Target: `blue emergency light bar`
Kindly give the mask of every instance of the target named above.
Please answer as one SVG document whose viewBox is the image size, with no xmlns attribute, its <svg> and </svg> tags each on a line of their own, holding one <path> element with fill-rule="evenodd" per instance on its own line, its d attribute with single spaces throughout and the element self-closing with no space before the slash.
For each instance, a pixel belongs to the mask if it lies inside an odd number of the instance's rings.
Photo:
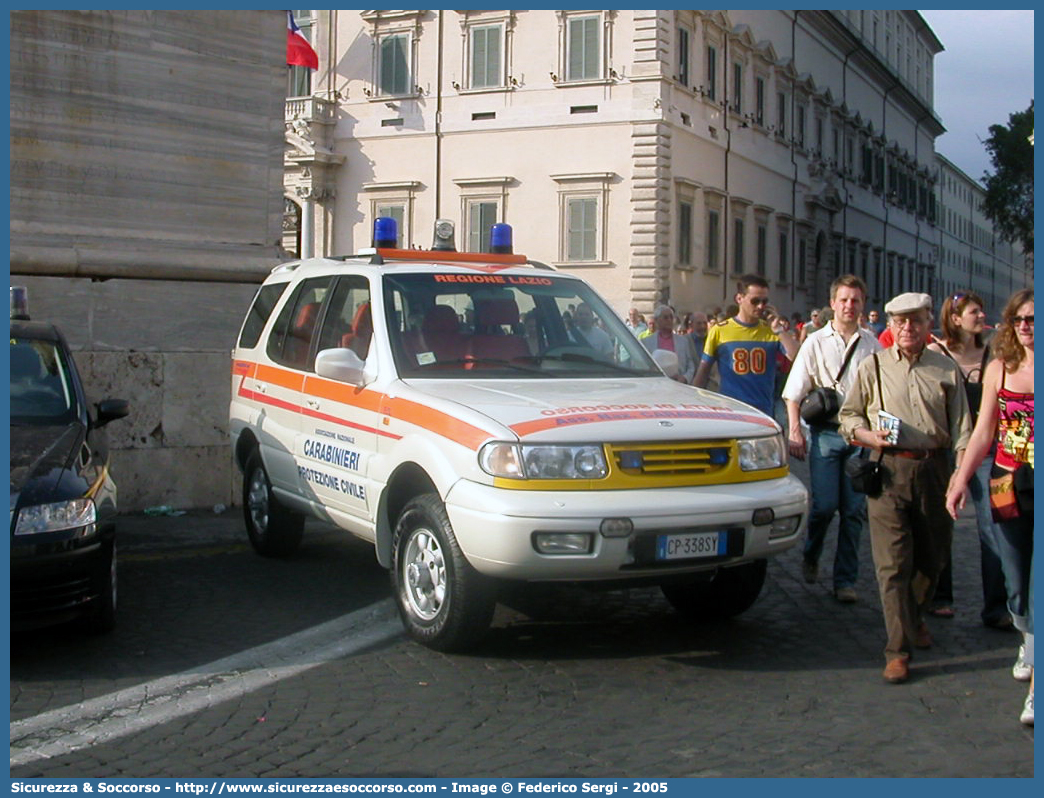
<svg viewBox="0 0 1044 798">
<path fill-rule="evenodd" d="M 10 286 L 10 319 L 17 320 L 30 320 L 28 305 L 28 292 L 26 286 Z"/>
<path fill-rule="evenodd" d="M 505 223 L 494 223 L 491 228 L 490 235 L 491 253 L 500 254 L 513 254 L 512 227 Z"/>
<path fill-rule="evenodd" d="M 374 220 L 373 246 L 379 248 L 395 248 L 398 246 L 397 223 L 395 219 L 391 217 L 379 217 Z"/>
<path fill-rule="evenodd" d="M 398 248 L 397 222 L 393 217 L 378 217 L 374 219 L 373 232 L 373 247 L 380 249 L 393 249 Z M 513 254 L 513 232 L 511 226 L 505 223 L 494 223 L 490 230 L 490 254 Z M 453 244 L 453 229 L 452 222 L 445 220 L 437 220 L 436 229 L 436 238 L 433 250 L 455 251 Z"/>
</svg>

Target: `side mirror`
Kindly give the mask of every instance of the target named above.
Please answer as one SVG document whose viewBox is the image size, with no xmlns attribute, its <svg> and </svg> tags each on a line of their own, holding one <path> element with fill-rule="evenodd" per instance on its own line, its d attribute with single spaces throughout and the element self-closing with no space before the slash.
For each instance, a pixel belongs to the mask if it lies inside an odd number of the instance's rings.
<svg viewBox="0 0 1044 798">
<path fill-rule="evenodd" d="M 129 404 L 126 400 L 109 398 L 101 401 L 96 404 L 96 417 L 93 423 L 94 428 L 98 428 L 114 420 L 125 417 L 129 414 Z"/>
<path fill-rule="evenodd" d="M 667 377 L 673 378 L 679 374 L 679 362 L 677 354 L 673 351 L 662 349 L 657 349 L 652 354 L 653 359 Z"/>
<path fill-rule="evenodd" d="M 333 348 L 320 351 L 316 356 L 315 369 L 317 375 L 326 378 L 359 386 L 364 385 L 364 362 L 353 350 L 346 348 Z"/>
</svg>

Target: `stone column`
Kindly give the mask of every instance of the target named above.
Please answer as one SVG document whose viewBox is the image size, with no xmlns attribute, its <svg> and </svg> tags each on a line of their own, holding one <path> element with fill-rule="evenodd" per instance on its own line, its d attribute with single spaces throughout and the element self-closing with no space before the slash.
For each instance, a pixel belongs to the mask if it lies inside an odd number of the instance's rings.
<svg viewBox="0 0 1044 798">
<path fill-rule="evenodd" d="M 301 201 L 301 208 L 300 255 L 302 259 L 314 257 L 315 215 L 315 204 L 316 198 L 314 190 L 308 187 L 297 188 L 297 194 Z"/>
</svg>

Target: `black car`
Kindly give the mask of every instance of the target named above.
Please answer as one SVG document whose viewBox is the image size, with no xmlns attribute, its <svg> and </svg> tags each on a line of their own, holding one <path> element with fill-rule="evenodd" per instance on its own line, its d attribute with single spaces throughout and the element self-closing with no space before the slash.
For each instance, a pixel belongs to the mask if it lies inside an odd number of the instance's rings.
<svg viewBox="0 0 1044 798">
<path fill-rule="evenodd" d="M 15 630 L 79 619 L 90 631 L 105 632 L 113 627 L 117 592 L 115 526 L 116 488 L 109 473 L 109 448 L 103 425 L 128 414 L 128 402 L 111 398 L 90 407 L 66 341 L 54 324 L 11 319 L 10 328 L 10 432 L 11 622 Z"/>
</svg>

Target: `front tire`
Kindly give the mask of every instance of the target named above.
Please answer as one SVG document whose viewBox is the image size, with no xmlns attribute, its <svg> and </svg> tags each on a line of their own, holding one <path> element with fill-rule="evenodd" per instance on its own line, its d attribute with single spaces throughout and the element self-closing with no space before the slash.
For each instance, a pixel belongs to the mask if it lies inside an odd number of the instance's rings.
<svg viewBox="0 0 1044 798">
<path fill-rule="evenodd" d="M 98 595 L 83 622 L 83 629 L 90 634 L 104 634 L 113 630 L 115 626 L 115 615 L 117 603 L 117 553 L 115 540 L 113 540 L 103 567 L 99 568 L 95 577 Z"/>
<path fill-rule="evenodd" d="M 287 557 L 294 553 L 299 546 L 303 535 L 304 517 L 283 507 L 274 496 L 269 478 L 263 464 L 259 451 L 255 450 L 248 459 L 244 472 L 243 489 L 243 509 L 246 528 L 251 544 L 258 554 L 268 557 Z"/>
<path fill-rule="evenodd" d="M 730 618 L 743 612 L 753 605 L 759 596 L 765 581 L 767 569 L 767 560 L 760 559 L 741 565 L 719 569 L 712 579 L 704 581 L 690 581 L 665 583 L 661 585 L 661 590 L 668 601 L 678 612 L 692 620 L 703 622 Z"/>
<path fill-rule="evenodd" d="M 488 629 L 495 606 L 495 593 L 491 582 L 473 569 L 462 553 L 453 533 L 445 507 L 436 494 L 424 494 L 410 501 L 399 516 L 395 532 L 391 581 L 400 616 L 409 635 L 427 647 L 442 651 L 460 650 L 475 642 Z"/>
</svg>

